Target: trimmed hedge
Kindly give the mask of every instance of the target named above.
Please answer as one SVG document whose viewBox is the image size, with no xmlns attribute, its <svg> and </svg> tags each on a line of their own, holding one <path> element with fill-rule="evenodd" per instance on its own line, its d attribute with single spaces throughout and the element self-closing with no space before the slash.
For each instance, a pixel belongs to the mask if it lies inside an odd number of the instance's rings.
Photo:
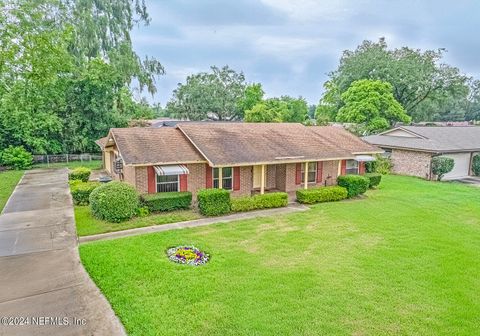
<svg viewBox="0 0 480 336">
<path fill-rule="evenodd" d="M 187 209 L 190 207 L 192 200 L 192 192 L 164 192 L 166 193 L 146 194 L 141 196 L 141 200 L 144 206 L 148 208 L 150 212 L 165 211 L 169 211 L 181 209 Z"/>
<path fill-rule="evenodd" d="M 91 171 L 89 168 L 83 167 L 79 167 L 74 169 L 69 173 L 69 180 L 80 180 L 87 183 L 90 177 Z"/>
<path fill-rule="evenodd" d="M 337 201 L 342 200 L 347 198 L 348 192 L 346 188 L 339 186 L 329 186 L 327 187 L 321 187 L 309 189 L 298 189 L 296 192 L 297 202 L 304 204 L 311 204 L 325 202 Z"/>
<path fill-rule="evenodd" d="M 342 175 L 337 177 L 337 181 L 338 185 L 347 189 L 348 194 L 348 198 L 354 197 L 364 193 L 368 190 L 369 186 L 369 180 L 367 177 L 360 175 L 353 175 L 350 174 L 346 175 Z"/>
<path fill-rule="evenodd" d="M 261 195 L 257 195 L 250 197 L 245 197 L 233 198 L 231 201 L 231 209 L 233 212 L 252 211 L 250 210 L 273 208 L 283 207 L 287 206 L 288 202 L 288 194 L 284 192 L 277 192 L 273 193 L 269 193 Z"/>
<path fill-rule="evenodd" d="M 231 208 L 230 192 L 224 189 L 203 189 L 198 191 L 197 196 L 199 209 L 201 214 L 207 216 L 216 216 L 226 214 L 230 212 Z"/>
<path fill-rule="evenodd" d="M 89 197 L 92 191 L 101 185 L 99 182 L 83 182 L 79 180 L 72 180 L 70 183 L 70 189 L 74 204 L 77 205 L 89 205 Z"/>
<path fill-rule="evenodd" d="M 373 188 L 377 187 L 380 183 L 382 178 L 382 175 L 378 173 L 365 173 L 367 174 L 363 175 L 369 179 L 369 188 Z"/>
<path fill-rule="evenodd" d="M 96 218 L 113 222 L 118 222 L 132 218 L 137 213 L 137 209 L 139 206 L 139 198 L 137 192 L 134 187 L 126 183 L 116 181 L 103 184 L 91 192 L 89 200 L 92 213 Z"/>
</svg>

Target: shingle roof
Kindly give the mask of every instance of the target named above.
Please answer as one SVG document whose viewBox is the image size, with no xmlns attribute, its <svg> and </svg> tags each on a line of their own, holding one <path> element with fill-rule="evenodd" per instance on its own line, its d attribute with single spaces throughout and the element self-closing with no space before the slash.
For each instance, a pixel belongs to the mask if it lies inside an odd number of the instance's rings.
<svg viewBox="0 0 480 336">
<path fill-rule="evenodd" d="M 194 147 L 178 129 L 167 127 L 160 128 L 115 128 L 110 130 L 110 133 L 113 137 L 125 164 L 171 164 L 178 163 L 207 162 Z"/>
<path fill-rule="evenodd" d="M 403 126 L 398 128 L 418 135 L 420 137 L 411 137 L 391 136 L 387 133 L 369 136 L 362 138 L 366 141 L 372 144 L 380 146 L 388 146 L 400 148 L 413 149 L 432 152 L 446 152 L 469 151 L 480 151 L 480 127 L 471 126 L 461 127 L 429 127 L 407 126 Z"/>
<path fill-rule="evenodd" d="M 109 137 L 105 137 L 101 138 L 95 141 L 96 144 L 103 150 L 107 142 L 108 138 Z"/>
<path fill-rule="evenodd" d="M 367 153 L 380 152 L 380 150 L 360 140 L 343 129 L 332 127 L 307 127 L 301 124 L 291 123 L 180 123 L 176 126 L 186 135 L 199 151 L 214 165 L 233 165 L 290 162 L 353 158 L 354 153 Z"/>
</svg>

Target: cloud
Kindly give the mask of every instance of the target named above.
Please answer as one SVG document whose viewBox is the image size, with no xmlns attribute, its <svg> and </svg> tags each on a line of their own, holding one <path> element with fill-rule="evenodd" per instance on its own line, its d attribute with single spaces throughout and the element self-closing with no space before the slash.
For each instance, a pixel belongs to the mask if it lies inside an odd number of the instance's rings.
<svg viewBox="0 0 480 336">
<path fill-rule="evenodd" d="M 136 28 L 132 33 L 132 39 L 136 50 L 142 55 L 154 56 L 164 64 L 167 74 L 157 80 L 159 91 L 153 100 L 165 103 L 171 95 L 171 91 L 191 73 L 208 70 L 211 65 L 221 66 L 226 64 L 239 71 L 243 71 L 248 81 L 261 82 L 268 96 L 282 95 L 305 96 L 310 103 L 318 102 L 327 73 L 335 69 L 343 50 L 352 50 L 365 39 L 375 40 L 385 36 L 390 47 L 409 46 L 422 49 L 433 49 L 444 47 L 449 50 L 444 61 L 480 78 L 480 65 L 476 57 L 480 51 L 480 41 L 477 37 L 480 2 L 460 0 L 454 2 L 446 0 L 402 1 L 358 0 L 319 1 L 315 0 L 239 0 L 233 1 L 211 0 L 147 0 L 147 7 L 152 19 L 150 26 Z"/>
</svg>

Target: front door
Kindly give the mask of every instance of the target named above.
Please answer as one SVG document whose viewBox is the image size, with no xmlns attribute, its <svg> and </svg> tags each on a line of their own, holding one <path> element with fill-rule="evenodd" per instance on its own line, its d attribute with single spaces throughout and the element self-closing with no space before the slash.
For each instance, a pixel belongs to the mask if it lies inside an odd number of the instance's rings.
<svg viewBox="0 0 480 336">
<path fill-rule="evenodd" d="M 253 188 L 256 189 L 261 187 L 261 178 L 262 166 L 260 165 L 255 165 L 257 166 L 253 166 Z M 265 170 L 265 176 L 266 174 L 266 168 Z"/>
</svg>

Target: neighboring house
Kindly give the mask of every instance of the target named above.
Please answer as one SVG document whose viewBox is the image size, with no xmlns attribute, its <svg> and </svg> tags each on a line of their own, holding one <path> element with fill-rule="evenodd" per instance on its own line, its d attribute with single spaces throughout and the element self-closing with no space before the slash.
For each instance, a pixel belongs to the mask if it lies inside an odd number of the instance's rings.
<svg viewBox="0 0 480 336">
<path fill-rule="evenodd" d="M 385 154 L 390 156 L 393 164 L 393 172 L 400 174 L 416 176 L 428 179 L 434 179 L 431 170 L 431 160 L 433 156 L 445 156 L 454 159 L 454 167 L 452 171 L 444 176 L 444 179 L 455 179 L 465 177 L 471 175 L 472 159 L 474 155 L 480 151 L 480 127 L 471 126 L 459 127 L 433 127 L 401 126 L 382 133 L 377 135 L 367 136 L 362 139 L 372 144 L 380 147 L 385 150 Z"/>
<path fill-rule="evenodd" d="M 287 123 L 231 123 L 211 122 L 207 123 L 181 122 L 172 127 L 148 128 L 127 128 L 111 129 L 107 137 L 97 141 L 103 152 L 104 168 L 116 179 L 125 181 L 135 186 L 140 193 L 149 193 L 179 191 L 191 191 L 195 198 L 197 190 L 205 188 L 221 188 L 231 190 L 233 196 L 248 195 L 272 190 L 292 192 L 299 188 L 330 185 L 335 184 L 338 175 L 347 173 L 360 174 L 364 173 L 364 162 L 374 159 L 369 154 L 382 153 L 380 149 L 367 143 L 341 128 L 327 126 L 323 127 L 306 127 L 301 124 Z"/>
</svg>

